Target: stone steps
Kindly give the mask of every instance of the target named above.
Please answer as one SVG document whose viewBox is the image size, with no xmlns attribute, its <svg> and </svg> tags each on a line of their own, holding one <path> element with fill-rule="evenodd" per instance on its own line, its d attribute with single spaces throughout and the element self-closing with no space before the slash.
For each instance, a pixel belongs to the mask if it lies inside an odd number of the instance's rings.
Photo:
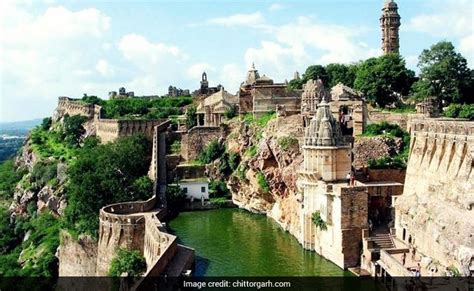
<svg viewBox="0 0 474 291">
<path fill-rule="evenodd" d="M 373 247 L 376 249 L 383 249 L 394 248 L 395 246 L 392 239 L 388 233 L 384 234 L 376 234 L 376 235 L 371 237 L 371 241 L 373 242 Z"/>
</svg>

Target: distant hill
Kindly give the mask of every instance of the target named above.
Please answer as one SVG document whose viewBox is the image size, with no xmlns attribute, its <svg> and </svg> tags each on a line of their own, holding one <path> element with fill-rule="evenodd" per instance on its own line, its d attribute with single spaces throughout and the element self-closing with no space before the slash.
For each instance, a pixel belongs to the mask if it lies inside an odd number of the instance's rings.
<svg viewBox="0 0 474 291">
<path fill-rule="evenodd" d="M 22 146 L 23 142 L 27 135 L 30 130 L 37 125 L 41 124 L 42 119 L 35 119 L 31 120 L 14 122 L 0 122 L 0 162 L 1 162 L 15 155 L 20 147 Z"/>
<path fill-rule="evenodd" d="M 28 131 L 37 125 L 41 124 L 42 120 L 43 119 L 33 119 L 31 120 L 20 121 L 14 122 L 0 122 L 0 132 L 1 132 L 5 130 L 24 130 Z"/>
</svg>

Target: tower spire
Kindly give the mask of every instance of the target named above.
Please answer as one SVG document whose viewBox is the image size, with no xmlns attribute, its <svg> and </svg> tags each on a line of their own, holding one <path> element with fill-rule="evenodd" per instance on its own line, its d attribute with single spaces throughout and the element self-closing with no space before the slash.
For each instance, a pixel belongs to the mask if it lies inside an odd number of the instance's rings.
<svg viewBox="0 0 474 291">
<path fill-rule="evenodd" d="M 401 24 L 400 21 L 401 17 L 398 13 L 398 6 L 394 0 L 386 0 L 383 6 L 382 11 L 382 15 L 380 19 L 381 26 L 382 30 L 382 49 L 384 54 L 393 53 L 399 53 L 399 29 Z"/>
</svg>

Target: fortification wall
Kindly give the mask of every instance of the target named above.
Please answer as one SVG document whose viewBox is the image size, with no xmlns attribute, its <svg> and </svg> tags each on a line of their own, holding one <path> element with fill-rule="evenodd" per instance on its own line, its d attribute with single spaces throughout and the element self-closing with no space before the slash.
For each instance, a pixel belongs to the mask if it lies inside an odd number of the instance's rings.
<svg viewBox="0 0 474 291">
<path fill-rule="evenodd" d="M 96 115 L 100 113 L 100 106 L 85 103 L 79 99 L 74 99 L 67 97 L 58 97 L 58 105 L 55 113 L 53 117 L 54 121 L 56 121 L 66 114 L 71 115 L 69 116 L 76 115 L 80 115 L 85 116 L 90 119 L 93 119 Z"/>
<path fill-rule="evenodd" d="M 423 114 L 409 113 L 397 113 L 391 112 L 373 111 L 369 111 L 368 118 L 368 124 L 375 123 L 380 123 L 383 121 L 390 123 L 399 125 L 401 128 L 410 132 L 410 127 L 412 123 L 411 120 L 417 120 L 425 118 Z"/>
<path fill-rule="evenodd" d="M 60 236 L 60 246 L 58 250 L 59 268 L 59 277 L 77 276 L 81 277 L 83 276 L 92 277 L 96 275 L 97 245 L 91 238 L 87 236 L 79 237 L 79 239 L 75 239 L 68 233 L 64 231 L 61 231 Z"/>
<path fill-rule="evenodd" d="M 102 143 L 106 143 L 115 140 L 116 138 L 128 136 L 135 134 L 140 133 L 144 134 L 150 141 L 153 137 L 154 127 L 159 125 L 165 122 L 165 120 L 130 120 L 108 119 L 100 119 L 96 121 L 96 133 L 98 137 L 100 137 Z"/>
<path fill-rule="evenodd" d="M 444 266 L 454 266 L 464 274 L 468 274 L 469 267 L 474 265 L 473 261 L 474 253 L 474 241 L 472 237 L 474 230 L 474 128 L 474 122 L 469 122 L 433 119 L 413 120 L 412 125 L 410 155 L 407 168 L 407 172 L 403 194 L 396 200 L 396 234 L 398 238 L 406 242 L 412 241 L 419 252 L 434 259 Z"/>
<path fill-rule="evenodd" d="M 200 126 L 198 127 L 194 127 L 189 130 L 187 134 L 183 135 L 182 140 L 181 153 L 184 159 L 188 161 L 195 160 L 197 159 L 199 154 L 206 145 L 211 141 L 215 139 L 219 139 L 226 136 L 226 130 L 224 126 L 218 127 L 208 127 Z"/>
</svg>

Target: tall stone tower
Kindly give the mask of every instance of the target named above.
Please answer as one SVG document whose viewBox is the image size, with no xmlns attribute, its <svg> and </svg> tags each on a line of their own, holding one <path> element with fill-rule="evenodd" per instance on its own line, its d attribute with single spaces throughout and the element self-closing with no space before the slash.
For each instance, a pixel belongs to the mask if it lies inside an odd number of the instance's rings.
<svg viewBox="0 0 474 291">
<path fill-rule="evenodd" d="M 393 53 L 399 53 L 399 29 L 401 24 L 400 20 L 401 18 L 398 12 L 398 7 L 396 3 L 392 0 L 386 0 L 382 9 L 382 15 L 380 19 L 381 26 L 382 30 L 382 47 L 384 54 Z"/>
</svg>

